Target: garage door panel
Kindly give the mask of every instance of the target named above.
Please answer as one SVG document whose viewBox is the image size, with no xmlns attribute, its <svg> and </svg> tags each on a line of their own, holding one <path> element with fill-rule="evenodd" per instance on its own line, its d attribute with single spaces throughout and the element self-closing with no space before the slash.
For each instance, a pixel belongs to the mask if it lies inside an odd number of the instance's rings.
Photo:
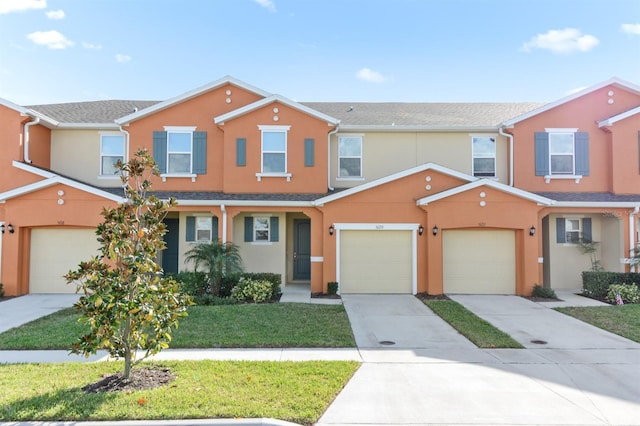
<svg viewBox="0 0 640 426">
<path fill-rule="evenodd" d="M 69 270 L 76 269 L 80 262 L 98 254 L 99 245 L 94 229 L 32 229 L 31 234 L 29 289 L 30 293 L 75 293 L 76 285 L 67 284 L 63 277 Z"/>
<path fill-rule="evenodd" d="M 372 230 L 360 231 L 348 231 L 341 231 L 340 280 L 340 290 L 344 293 L 412 293 L 412 231 L 376 231 Z"/>
<path fill-rule="evenodd" d="M 443 258 L 444 280 L 444 292 L 454 294 L 515 294 L 515 232 L 510 230 L 445 230 L 443 234 Z"/>
</svg>

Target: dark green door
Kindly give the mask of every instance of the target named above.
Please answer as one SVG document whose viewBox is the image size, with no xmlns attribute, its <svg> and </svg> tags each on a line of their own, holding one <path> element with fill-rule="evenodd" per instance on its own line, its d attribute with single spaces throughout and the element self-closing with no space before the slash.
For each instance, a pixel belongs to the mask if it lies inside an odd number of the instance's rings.
<svg viewBox="0 0 640 426">
<path fill-rule="evenodd" d="M 165 273 L 178 273 L 179 243 L 179 219 L 165 219 L 164 221 L 167 231 L 163 238 L 166 246 L 165 250 L 162 253 L 162 267 Z"/>
<path fill-rule="evenodd" d="M 311 271 L 310 262 L 311 253 L 310 246 L 310 220 L 306 219 L 294 219 L 294 242 L 293 265 L 293 280 L 310 280 Z"/>
</svg>

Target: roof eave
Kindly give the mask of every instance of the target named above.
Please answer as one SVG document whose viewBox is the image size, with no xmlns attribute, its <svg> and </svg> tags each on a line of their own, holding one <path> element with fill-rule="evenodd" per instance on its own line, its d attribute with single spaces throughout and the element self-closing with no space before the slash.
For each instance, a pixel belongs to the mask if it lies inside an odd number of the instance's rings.
<svg viewBox="0 0 640 426">
<path fill-rule="evenodd" d="M 499 125 L 481 126 L 442 126 L 406 125 L 368 125 L 346 124 L 341 124 L 340 127 L 341 131 L 349 131 L 372 132 L 376 131 L 395 132 L 458 132 L 462 131 L 467 132 L 497 132 L 499 128 Z"/>
<path fill-rule="evenodd" d="M 313 207 L 313 201 L 279 201 L 257 200 L 186 200 L 176 199 L 178 206 L 187 206 L 191 207 L 200 206 L 218 206 L 222 205 L 234 207 L 235 206 L 246 206 L 269 207 Z"/>
<path fill-rule="evenodd" d="M 633 208 L 640 207 L 640 201 L 634 202 L 600 202 L 578 201 L 558 201 L 553 204 L 553 207 L 563 207 L 592 208 Z"/>
</svg>

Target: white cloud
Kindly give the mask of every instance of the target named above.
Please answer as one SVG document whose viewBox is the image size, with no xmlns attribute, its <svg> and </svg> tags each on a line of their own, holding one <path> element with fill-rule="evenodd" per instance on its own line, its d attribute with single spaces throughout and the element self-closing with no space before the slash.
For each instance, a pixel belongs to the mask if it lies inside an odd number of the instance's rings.
<svg viewBox="0 0 640 426">
<path fill-rule="evenodd" d="M 583 35 L 580 30 L 572 28 L 567 28 L 560 30 L 551 30 L 544 34 L 538 34 L 529 41 L 522 45 L 521 50 L 525 52 L 529 52 L 533 49 L 545 49 L 557 54 L 562 54 L 571 53 L 576 51 L 587 52 L 599 44 L 599 40 L 594 36 L 587 34 Z"/>
<path fill-rule="evenodd" d="M 255 0 L 256 3 L 263 7 L 267 9 L 271 12 L 276 12 L 276 8 L 275 3 L 271 0 Z"/>
<path fill-rule="evenodd" d="M 49 11 L 45 12 L 47 18 L 54 20 L 59 20 L 64 19 L 65 15 L 65 12 L 62 10 L 57 10 L 53 11 Z"/>
<path fill-rule="evenodd" d="M 35 9 L 42 9 L 46 8 L 46 0 L 0 0 L 0 14 L 5 14 Z"/>
<path fill-rule="evenodd" d="M 116 61 L 120 63 L 125 63 L 131 61 L 132 58 L 130 56 L 122 54 L 116 54 L 115 57 Z"/>
<path fill-rule="evenodd" d="M 97 50 L 102 49 L 102 46 L 82 41 L 82 47 L 86 49 L 90 49 Z"/>
<path fill-rule="evenodd" d="M 636 24 L 622 24 L 621 27 L 621 31 L 627 34 L 634 35 L 640 35 L 640 23 Z"/>
<path fill-rule="evenodd" d="M 372 70 L 368 68 L 362 68 L 356 73 L 356 77 L 361 80 L 374 83 L 381 83 L 387 79 L 378 72 Z"/>
<path fill-rule="evenodd" d="M 69 40 L 63 35 L 57 31 L 53 30 L 49 31 L 39 31 L 28 34 L 26 37 L 36 44 L 45 46 L 51 49 L 65 49 L 74 45 L 75 43 Z"/>
</svg>

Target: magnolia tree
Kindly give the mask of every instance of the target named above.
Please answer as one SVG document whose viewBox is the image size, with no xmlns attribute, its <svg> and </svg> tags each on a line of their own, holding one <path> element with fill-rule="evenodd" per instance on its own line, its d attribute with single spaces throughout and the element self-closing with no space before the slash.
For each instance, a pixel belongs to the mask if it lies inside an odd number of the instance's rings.
<svg viewBox="0 0 640 426">
<path fill-rule="evenodd" d="M 64 275 L 68 283 L 76 282 L 83 295 L 75 305 L 82 313 L 81 321 L 89 324 L 90 331 L 73 344 L 71 352 L 88 356 L 101 349 L 106 349 L 113 358 L 124 358 L 124 378 L 128 379 L 132 368 L 143 359 L 168 347 L 172 329 L 177 327 L 179 318 L 187 316 L 186 307 L 191 303 L 189 297 L 180 294 L 175 280 L 164 277 L 162 269 L 156 262 L 157 253 L 164 248 L 163 235 L 167 232 L 163 221 L 168 208 L 177 205 L 173 199 L 166 203 L 148 195 L 151 186 L 149 178 L 153 174 L 158 175 L 158 169 L 146 150 L 139 150 L 128 163 L 118 163 L 125 192 L 125 200 L 115 208 L 104 209 L 102 213 L 104 220 L 97 228 L 98 241 L 101 245 L 100 254 L 85 262 L 79 263 L 79 268 Z M 143 354 L 136 357 L 138 349 Z"/>
</svg>

